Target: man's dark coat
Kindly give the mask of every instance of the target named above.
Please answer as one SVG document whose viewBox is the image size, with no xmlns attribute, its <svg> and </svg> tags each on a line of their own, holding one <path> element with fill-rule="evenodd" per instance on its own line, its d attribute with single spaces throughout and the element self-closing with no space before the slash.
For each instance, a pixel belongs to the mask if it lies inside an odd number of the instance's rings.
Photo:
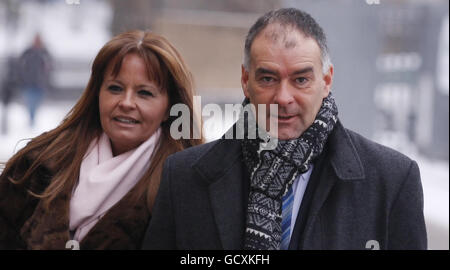
<svg viewBox="0 0 450 270">
<path fill-rule="evenodd" d="M 338 122 L 327 142 L 324 151 L 316 161 L 296 222 L 289 249 L 362 249 L 371 248 L 390 249 L 427 249 L 427 239 L 423 211 L 423 193 L 417 164 L 407 157 L 393 150 L 375 143 L 345 128 Z M 166 161 L 160 188 L 153 211 L 153 215 L 143 245 L 143 249 L 243 249 L 246 224 L 246 213 L 249 177 L 242 158 L 240 141 L 223 139 L 188 149 L 170 156 Z"/>
</svg>

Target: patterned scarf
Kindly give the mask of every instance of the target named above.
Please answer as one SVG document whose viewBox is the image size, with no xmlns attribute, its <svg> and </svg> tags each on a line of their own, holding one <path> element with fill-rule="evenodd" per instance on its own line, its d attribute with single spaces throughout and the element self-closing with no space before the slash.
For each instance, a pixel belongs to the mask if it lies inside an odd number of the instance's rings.
<svg viewBox="0 0 450 270">
<path fill-rule="evenodd" d="M 281 227 L 282 215 L 282 198 L 287 192 L 299 174 L 306 172 L 314 160 L 322 151 L 328 136 L 332 131 L 337 121 L 337 108 L 334 98 L 331 93 L 323 101 L 321 107 L 313 123 L 299 138 L 290 140 L 279 140 L 275 149 L 271 150 L 264 149 L 266 146 L 261 138 L 251 140 L 246 135 L 242 141 L 243 158 L 250 174 L 250 189 L 247 213 L 245 244 L 245 249 L 254 250 L 278 250 L 280 247 L 282 231 Z M 248 113 L 246 118 L 242 112 L 240 118 L 249 126 L 256 122 L 252 113 Z"/>
</svg>

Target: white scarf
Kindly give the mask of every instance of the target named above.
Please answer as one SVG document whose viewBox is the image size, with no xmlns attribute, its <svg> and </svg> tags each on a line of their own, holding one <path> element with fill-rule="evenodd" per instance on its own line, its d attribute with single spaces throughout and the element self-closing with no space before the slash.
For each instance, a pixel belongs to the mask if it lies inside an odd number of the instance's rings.
<svg viewBox="0 0 450 270">
<path fill-rule="evenodd" d="M 110 140 L 104 132 L 97 141 L 95 138 L 91 143 L 80 166 L 80 172 L 78 184 L 74 190 L 70 203 L 70 230 L 75 231 L 74 240 L 81 241 L 89 231 L 108 210 L 125 196 L 136 184 L 142 177 L 150 165 L 150 158 L 159 140 L 161 129 L 160 127 L 151 137 L 136 148 L 114 157 L 112 152 Z"/>
</svg>

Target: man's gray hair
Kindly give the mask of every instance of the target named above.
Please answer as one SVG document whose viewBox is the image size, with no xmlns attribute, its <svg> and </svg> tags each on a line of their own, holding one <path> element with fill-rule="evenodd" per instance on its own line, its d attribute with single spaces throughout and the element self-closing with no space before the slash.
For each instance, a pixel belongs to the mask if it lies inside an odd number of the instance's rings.
<svg viewBox="0 0 450 270">
<path fill-rule="evenodd" d="M 245 40 L 244 61 L 243 66 L 248 72 L 250 65 L 250 51 L 252 43 L 258 34 L 270 24 L 277 23 L 283 26 L 293 26 L 307 37 L 313 38 L 317 43 L 321 51 L 322 71 L 324 74 L 328 72 L 328 70 L 331 65 L 331 60 L 330 58 L 325 35 L 319 24 L 306 12 L 293 8 L 284 8 L 269 12 L 260 17 L 250 29 Z"/>
</svg>

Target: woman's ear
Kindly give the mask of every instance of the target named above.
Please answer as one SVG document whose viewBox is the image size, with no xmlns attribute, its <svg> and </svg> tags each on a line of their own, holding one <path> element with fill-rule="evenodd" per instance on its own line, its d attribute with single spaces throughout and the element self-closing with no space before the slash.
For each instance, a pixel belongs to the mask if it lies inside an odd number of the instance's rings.
<svg viewBox="0 0 450 270">
<path fill-rule="evenodd" d="M 162 120 L 161 125 L 166 122 L 167 122 L 168 118 L 169 120 L 170 114 L 170 107 L 166 112 L 164 116 L 163 121 Z"/>
</svg>

